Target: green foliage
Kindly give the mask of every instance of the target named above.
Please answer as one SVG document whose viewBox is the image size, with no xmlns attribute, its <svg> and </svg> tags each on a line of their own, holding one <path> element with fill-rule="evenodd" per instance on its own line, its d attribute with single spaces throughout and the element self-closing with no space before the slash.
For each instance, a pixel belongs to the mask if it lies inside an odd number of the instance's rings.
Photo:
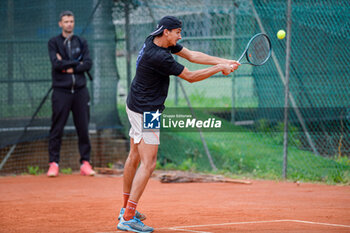
<svg viewBox="0 0 350 233">
<path fill-rule="evenodd" d="M 159 170 L 163 169 L 163 167 L 159 160 L 157 160 L 156 164 L 156 168 L 154 169 Z"/>
<path fill-rule="evenodd" d="M 158 159 L 156 166 L 156 170 L 177 170 L 178 168 L 178 166 L 176 164 L 172 163 L 171 162 L 162 164 Z"/>
<path fill-rule="evenodd" d="M 194 163 L 193 162 L 191 158 L 189 158 L 185 160 L 179 165 L 174 164 L 176 163 L 169 162 L 162 165 L 160 161 L 157 161 L 156 168 L 158 170 L 174 170 L 191 171 L 195 171 L 197 165 Z"/>
<path fill-rule="evenodd" d="M 165 158 L 161 156 L 159 156 L 157 161 L 156 164 L 156 169 L 159 170 L 176 170 L 177 168 L 176 164 L 169 160 L 168 160 Z"/>
<path fill-rule="evenodd" d="M 260 119 L 257 124 L 256 131 L 263 133 L 264 137 L 270 137 L 275 144 L 279 145 L 283 145 L 284 137 L 284 124 L 283 122 L 279 122 L 275 124 L 270 123 L 267 119 Z M 300 147 L 301 146 L 300 135 L 300 129 L 297 127 L 290 124 L 288 124 L 288 143 L 289 143 L 294 146 Z"/>
<path fill-rule="evenodd" d="M 61 171 L 61 173 L 66 174 L 72 174 L 72 169 L 70 168 L 62 168 Z"/>
<path fill-rule="evenodd" d="M 179 171 L 180 170 L 185 171 L 195 171 L 197 166 L 192 160 L 193 159 L 189 158 L 185 160 L 178 166 Z"/>
<path fill-rule="evenodd" d="M 282 125 L 276 125 L 271 127 L 266 121 L 262 120 L 259 124 L 259 129 L 254 132 L 238 130 L 237 126 L 231 125 L 233 131 L 216 133 L 210 132 L 205 132 L 204 135 L 215 164 L 219 169 L 218 173 L 233 176 L 279 180 L 282 178 L 283 159 L 283 146 L 281 142 L 281 136 L 283 139 L 283 133 L 277 136 L 273 137 L 273 132 L 279 131 L 275 128 L 282 127 Z M 320 182 L 332 184 L 350 184 L 350 162 L 347 156 L 330 158 L 315 155 L 309 151 L 298 149 L 298 146 L 290 146 L 288 150 L 288 161 L 287 178 L 293 181 L 316 182 Z M 212 172 L 208 159 L 204 150 L 203 145 L 197 132 L 161 132 L 161 142 L 158 155 L 157 169 L 173 170 L 177 169 L 182 170 L 192 170 L 204 172 Z M 299 134 L 298 130 L 292 126 L 289 126 L 291 145 L 297 145 L 301 142 L 298 141 Z M 127 118 L 125 112 L 125 106 L 120 106 L 120 116 L 124 125 L 128 124 Z M 127 130 L 125 132 L 127 136 Z"/>
<path fill-rule="evenodd" d="M 283 158 L 283 145 L 278 144 L 274 139 L 264 133 L 248 132 L 236 132 L 211 133 L 204 133 L 210 152 L 220 173 L 229 174 L 247 177 L 278 180 L 282 178 Z M 288 179 L 309 182 L 322 182 L 332 184 L 340 183 L 345 184 L 350 184 L 350 169 L 349 160 L 343 157 L 337 159 L 327 158 L 320 156 L 316 156 L 309 151 L 301 150 L 296 147 L 290 147 L 288 151 L 288 164 L 287 175 Z M 171 160 L 171 168 L 201 171 L 211 171 L 207 157 L 197 133 L 175 133 L 165 132 L 161 134 L 162 140 L 160 147 L 161 152 L 159 158 L 161 160 L 165 158 Z"/>
<path fill-rule="evenodd" d="M 163 168 L 165 170 L 177 170 L 177 168 L 176 164 L 172 163 L 168 163 L 164 165 Z"/>
<path fill-rule="evenodd" d="M 111 169 L 112 169 L 114 165 L 112 164 L 114 163 L 109 162 L 108 164 L 107 162 L 107 167 Z"/>
<path fill-rule="evenodd" d="M 346 166 L 350 166 L 350 159 L 348 157 L 344 156 L 336 156 L 335 159 L 338 163 L 343 165 Z"/>
<path fill-rule="evenodd" d="M 28 173 L 31 175 L 38 175 L 43 173 L 43 170 L 41 169 L 37 166 L 29 166 L 27 167 L 28 169 Z"/>
</svg>

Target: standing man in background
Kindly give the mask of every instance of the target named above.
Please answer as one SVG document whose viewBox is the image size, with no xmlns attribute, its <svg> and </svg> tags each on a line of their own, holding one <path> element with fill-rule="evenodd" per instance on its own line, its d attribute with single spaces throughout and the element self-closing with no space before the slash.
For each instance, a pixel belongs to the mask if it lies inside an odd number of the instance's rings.
<svg viewBox="0 0 350 233">
<path fill-rule="evenodd" d="M 64 127 L 67 121 L 70 111 L 73 113 L 73 118 L 79 140 L 80 163 L 81 163 L 80 171 L 82 175 L 95 175 L 90 164 L 90 156 L 91 148 L 88 131 L 90 98 L 86 84 L 86 78 L 84 73 L 90 70 L 92 66 L 92 61 L 89 54 L 88 46 L 86 40 L 73 34 L 74 26 L 74 14 L 70 11 L 63 11 L 60 15 L 59 25 L 62 29 L 62 33 L 59 35 L 50 39 L 48 43 L 49 56 L 52 66 L 52 85 L 53 89 L 52 100 L 52 119 L 49 140 L 49 158 L 50 166 L 47 175 L 50 177 L 56 177 L 59 172 L 59 168 L 60 150 Z"/>
</svg>

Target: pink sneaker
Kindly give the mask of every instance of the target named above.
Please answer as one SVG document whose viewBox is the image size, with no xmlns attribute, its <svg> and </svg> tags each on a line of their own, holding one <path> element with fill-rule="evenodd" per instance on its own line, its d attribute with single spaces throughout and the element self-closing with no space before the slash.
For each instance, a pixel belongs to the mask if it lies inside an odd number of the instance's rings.
<svg viewBox="0 0 350 233">
<path fill-rule="evenodd" d="M 47 176 L 50 177 L 54 177 L 58 176 L 59 172 L 59 165 L 55 162 L 51 162 L 49 165 L 49 169 L 47 173 Z"/>
<path fill-rule="evenodd" d="M 91 166 L 89 162 L 85 161 L 83 161 L 83 163 L 80 168 L 80 174 L 82 175 L 93 176 L 95 175 L 95 171 L 93 171 Z"/>
</svg>

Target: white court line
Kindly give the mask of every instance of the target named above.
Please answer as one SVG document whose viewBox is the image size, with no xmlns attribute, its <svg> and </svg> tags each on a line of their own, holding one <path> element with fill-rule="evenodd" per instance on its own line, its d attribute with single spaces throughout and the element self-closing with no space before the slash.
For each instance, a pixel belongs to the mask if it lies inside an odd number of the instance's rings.
<svg viewBox="0 0 350 233">
<path fill-rule="evenodd" d="M 211 233 L 213 232 L 202 231 L 198 231 L 186 229 L 174 228 L 155 228 L 155 230 L 166 230 L 181 231 L 186 232 L 201 233 Z M 95 232 L 98 233 L 121 233 L 126 231 L 113 231 L 111 232 Z"/>
<path fill-rule="evenodd" d="M 169 230 L 180 231 L 190 232 L 199 233 L 211 233 L 213 232 L 201 231 L 196 231 L 187 229 L 175 228 L 168 228 Z"/>
<path fill-rule="evenodd" d="M 350 228 L 350 225 L 333 224 L 329 223 L 313 222 L 310 221 L 296 220 L 289 220 L 287 221 L 302 223 L 312 224 L 319 225 L 333 226 L 337 227 L 341 227 Z"/>
<path fill-rule="evenodd" d="M 159 230 L 164 229 L 171 229 L 169 228 L 175 229 L 186 228 L 203 227 L 219 226 L 234 225 L 251 224 L 262 223 L 266 223 L 281 222 L 290 221 L 288 220 L 269 220 L 267 221 L 260 221 L 242 222 L 224 223 L 215 224 L 197 225 L 183 226 L 179 226 L 163 228 L 158 228 Z"/>
<path fill-rule="evenodd" d="M 272 220 L 260 221 L 240 222 L 223 223 L 215 224 L 197 225 L 183 226 L 179 226 L 160 228 L 155 228 L 155 230 L 166 230 L 183 231 L 187 232 L 204 233 L 211 233 L 211 232 L 188 230 L 190 229 L 184 229 L 182 228 L 186 228 L 207 227 L 220 226 L 239 225 L 250 224 L 269 223 L 288 222 L 302 223 L 316 225 L 320 225 L 338 227 L 350 228 L 350 225 L 335 224 L 318 222 L 305 221 L 301 220 L 295 220 L 283 219 L 281 220 Z M 105 233 L 124 232 L 122 231 L 113 231 L 111 232 L 103 232 Z"/>
<path fill-rule="evenodd" d="M 293 222 L 310 224 L 319 225 L 324 225 L 328 226 L 341 227 L 350 228 L 350 225 L 333 224 L 329 223 L 313 222 L 309 221 L 297 220 L 293 220 L 283 219 L 281 220 L 274 220 L 260 221 L 240 222 L 225 223 L 213 224 L 199 225 L 183 226 L 179 226 L 164 228 L 158 228 L 159 230 L 164 229 L 178 229 L 187 228 L 204 227 L 219 226 L 238 225 L 249 224 L 268 223 L 287 222 Z"/>
</svg>

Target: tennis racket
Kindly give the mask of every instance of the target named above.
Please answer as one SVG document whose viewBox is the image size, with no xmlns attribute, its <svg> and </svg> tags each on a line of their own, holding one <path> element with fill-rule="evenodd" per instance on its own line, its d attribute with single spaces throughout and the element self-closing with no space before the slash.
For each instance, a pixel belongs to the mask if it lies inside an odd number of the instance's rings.
<svg viewBox="0 0 350 233">
<path fill-rule="evenodd" d="M 258 33 L 251 38 L 247 44 L 247 45 L 244 51 L 238 60 L 241 64 L 248 64 L 254 66 L 260 66 L 266 63 L 270 57 L 271 55 L 271 42 L 269 38 L 266 34 L 260 33 Z M 245 57 L 246 61 L 241 62 L 242 58 Z"/>
</svg>

